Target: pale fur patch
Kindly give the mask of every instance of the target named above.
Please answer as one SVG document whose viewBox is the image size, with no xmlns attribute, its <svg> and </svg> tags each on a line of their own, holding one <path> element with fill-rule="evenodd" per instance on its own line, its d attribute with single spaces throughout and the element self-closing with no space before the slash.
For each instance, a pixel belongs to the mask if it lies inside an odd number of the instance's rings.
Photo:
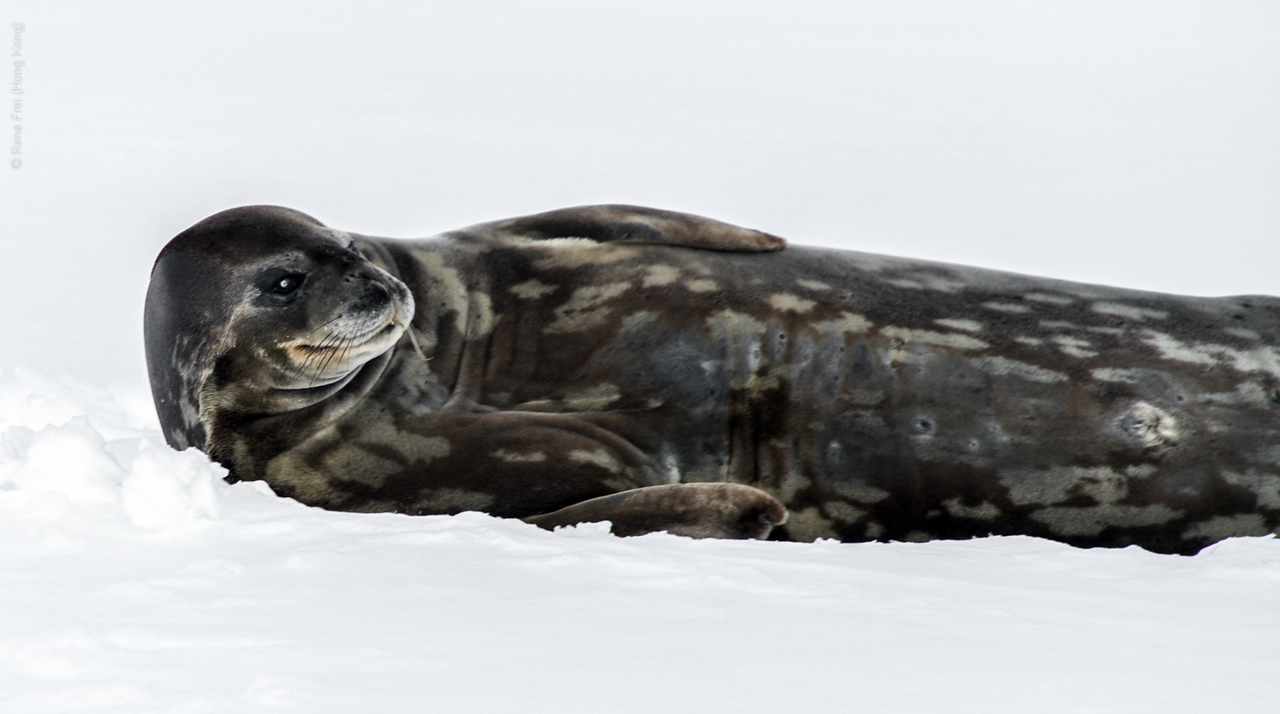
<svg viewBox="0 0 1280 714">
<path fill-rule="evenodd" d="M 1179 517 L 1182 513 L 1162 504 L 1139 506 L 1112 504 L 1103 506 L 1083 507 L 1049 507 L 1033 512 L 1031 518 L 1047 525 L 1057 533 L 1066 536 L 1097 536 L 1109 526 L 1132 527 L 1152 526 L 1166 523 Z"/>
<path fill-rule="evenodd" d="M 532 279 L 513 286 L 508 291 L 523 299 L 530 300 L 536 300 L 559 289 L 559 287 L 543 283 L 536 279 Z"/>
<path fill-rule="evenodd" d="M 870 330 L 872 323 L 863 316 L 846 311 L 841 313 L 841 317 L 813 323 L 812 328 L 819 333 L 863 334 Z"/>
<path fill-rule="evenodd" d="M 570 408 L 580 411 L 601 411 L 622 397 L 619 388 L 613 384 L 602 384 L 588 389 L 576 392 L 570 392 L 565 395 L 564 401 Z"/>
<path fill-rule="evenodd" d="M 642 287 L 660 287 L 672 284 L 678 280 L 681 274 L 679 269 L 670 265 L 661 264 L 657 265 L 652 265 L 647 267 L 645 276 L 642 281 Z"/>
<path fill-rule="evenodd" d="M 880 333 L 886 337 L 899 339 L 909 343 L 915 343 L 946 347 L 962 350 L 978 350 L 987 349 L 991 346 L 983 341 L 970 336 L 953 333 L 946 333 L 895 327 L 881 328 Z"/>
<path fill-rule="evenodd" d="M 1143 321 L 1148 319 L 1161 320 L 1167 319 L 1168 313 L 1164 311 L 1155 310 L 1113 302 L 1096 302 L 1090 308 L 1097 313 L 1122 317 L 1134 320 Z"/>
<path fill-rule="evenodd" d="M 768 299 L 769 304 L 775 309 L 781 311 L 795 312 L 801 314 L 806 313 L 812 310 L 816 304 L 815 301 L 804 299 L 790 293 L 779 293 L 771 296 Z"/>
<path fill-rule="evenodd" d="M 983 303 L 982 307 L 993 310 L 1008 313 L 1018 314 L 1031 312 L 1031 308 L 1025 305 L 1014 303 L 1008 303 L 993 301 L 991 302 Z"/>
<path fill-rule="evenodd" d="M 567 302 L 555 310 L 556 320 L 545 328 L 545 332 L 554 333 L 583 331 L 603 324 L 614 311 L 605 304 L 633 287 L 631 282 L 616 282 L 607 284 L 586 286 L 576 289 Z"/>
<path fill-rule="evenodd" d="M 1015 376 L 1026 380 L 1048 384 L 1067 380 L 1067 375 L 1060 372 L 1046 369 L 1022 362 L 1002 357 L 985 357 L 975 359 L 974 362 L 994 374 Z"/>
<path fill-rule="evenodd" d="M 811 290 L 820 291 L 831 290 L 832 288 L 829 284 L 820 281 L 804 279 L 799 279 L 795 282 L 800 286 Z"/>
<path fill-rule="evenodd" d="M 711 292 L 719 289 L 719 285 L 716 281 L 708 279 L 696 279 L 683 282 L 684 287 L 690 291 L 695 292 Z"/>
<path fill-rule="evenodd" d="M 580 463 L 590 463 L 601 467 L 615 474 L 621 472 L 622 467 L 615 458 L 602 449 L 591 451 L 583 450 L 582 449 L 569 451 L 568 458 L 572 461 Z"/>
<path fill-rule="evenodd" d="M 1062 306 L 1069 305 L 1074 302 L 1074 299 L 1066 296 L 1053 294 L 1041 293 L 1030 293 L 1022 297 L 1026 300 Z"/>
<path fill-rule="evenodd" d="M 505 449 L 499 449 L 490 454 L 494 457 L 509 463 L 536 463 L 546 461 L 548 457 L 544 452 L 540 451 L 527 452 L 523 453 L 519 452 L 515 452 Z"/>
<path fill-rule="evenodd" d="M 985 328 L 982 324 L 976 321 L 965 319 L 938 319 L 934 322 L 946 328 L 970 332 L 980 332 Z"/>
</svg>

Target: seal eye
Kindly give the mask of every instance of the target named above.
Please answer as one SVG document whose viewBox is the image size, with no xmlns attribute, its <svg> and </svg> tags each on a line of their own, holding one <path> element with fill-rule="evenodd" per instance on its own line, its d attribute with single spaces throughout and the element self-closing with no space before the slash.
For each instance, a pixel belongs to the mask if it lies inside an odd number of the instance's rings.
<svg viewBox="0 0 1280 714">
<path fill-rule="evenodd" d="M 270 288 L 273 293 L 280 295 L 288 295 L 294 293 L 302 284 L 305 275 L 296 273 L 282 276 L 273 281 Z"/>
</svg>

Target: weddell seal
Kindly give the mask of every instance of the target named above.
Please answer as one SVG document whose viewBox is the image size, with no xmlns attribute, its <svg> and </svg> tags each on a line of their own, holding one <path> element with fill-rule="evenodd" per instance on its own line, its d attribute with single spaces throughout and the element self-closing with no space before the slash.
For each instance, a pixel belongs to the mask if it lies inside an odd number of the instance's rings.
<svg viewBox="0 0 1280 714">
<path fill-rule="evenodd" d="M 1191 553 L 1225 537 L 1276 533 L 1280 521 L 1280 298 L 1199 298 L 1118 289 L 856 252 L 788 246 L 774 236 L 694 216 L 628 206 L 581 207 L 479 225 L 423 240 L 380 239 L 339 231 L 291 209 L 256 206 L 217 213 L 173 238 L 155 262 L 146 302 L 146 349 L 153 394 L 167 441 L 176 448 L 197 447 L 228 468 L 232 479 L 262 479 L 277 493 L 325 509 L 436 514 L 478 510 L 547 527 L 608 519 L 620 535 L 665 530 L 692 536 L 905 541 L 1024 533 L 1082 546 L 1140 546 L 1160 552 Z"/>
</svg>

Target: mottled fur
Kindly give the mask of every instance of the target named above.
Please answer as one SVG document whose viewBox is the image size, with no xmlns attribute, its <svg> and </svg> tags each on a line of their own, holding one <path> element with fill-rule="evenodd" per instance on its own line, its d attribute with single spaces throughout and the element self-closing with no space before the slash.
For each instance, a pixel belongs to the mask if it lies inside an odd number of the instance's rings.
<svg viewBox="0 0 1280 714">
<path fill-rule="evenodd" d="M 846 540 L 962 538 L 991 534 L 1029 534 L 1086 546 L 1138 545 L 1162 552 L 1191 553 L 1226 536 L 1271 534 L 1280 528 L 1280 302 L 1272 297 L 1196 298 L 1131 291 L 845 251 L 789 247 L 771 236 L 696 217 L 628 207 L 584 207 L 478 226 L 418 242 L 348 236 L 286 209 L 255 207 L 223 212 L 175 238 L 158 259 L 148 298 L 148 359 L 159 413 L 171 444 L 201 447 L 243 479 L 265 479 L 277 492 L 330 509 L 446 514 L 471 509 L 526 519 L 639 487 L 715 481 L 748 485 L 778 498 L 791 513 L 772 537 Z M 299 300 L 326 300 L 323 313 L 341 313 L 355 297 L 322 285 L 354 270 L 412 309 L 409 335 L 364 362 L 332 362 L 327 386 L 251 389 L 263 345 L 299 337 L 272 333 L 269 319 L 252 311 L 253 277 L 284 253 L 335 253 L 352 239 L 368 262 L 318 270 Z M 755 490 L 722 492 L 739 509 L 730 517 L 706 508 L 710 534 L 760 505 Z M 645 499 L 605 499 L 575 511 L 596 518 L 623 503 L 662 503 L 648 490 Z M 703 492 L 670 496 L 672 530 Z"/>
</svg>

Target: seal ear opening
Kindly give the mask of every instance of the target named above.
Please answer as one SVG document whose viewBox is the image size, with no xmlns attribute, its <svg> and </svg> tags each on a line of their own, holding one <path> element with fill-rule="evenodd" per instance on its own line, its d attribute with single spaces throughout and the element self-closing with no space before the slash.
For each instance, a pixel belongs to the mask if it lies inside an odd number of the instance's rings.
<svg viewBox="0 0 1280 714">
<path fill-rule="evenodd" d="M 629 205 L 600 205 L 568 208 L 476 226 L 473 230 L 490 231 L 528 239 L 585 238 L 602 243 L 651 244 L 730 252 L 771 252 L 785 249 L 786 241 L 780 237 L 694 215 Z"/>
</svg>

